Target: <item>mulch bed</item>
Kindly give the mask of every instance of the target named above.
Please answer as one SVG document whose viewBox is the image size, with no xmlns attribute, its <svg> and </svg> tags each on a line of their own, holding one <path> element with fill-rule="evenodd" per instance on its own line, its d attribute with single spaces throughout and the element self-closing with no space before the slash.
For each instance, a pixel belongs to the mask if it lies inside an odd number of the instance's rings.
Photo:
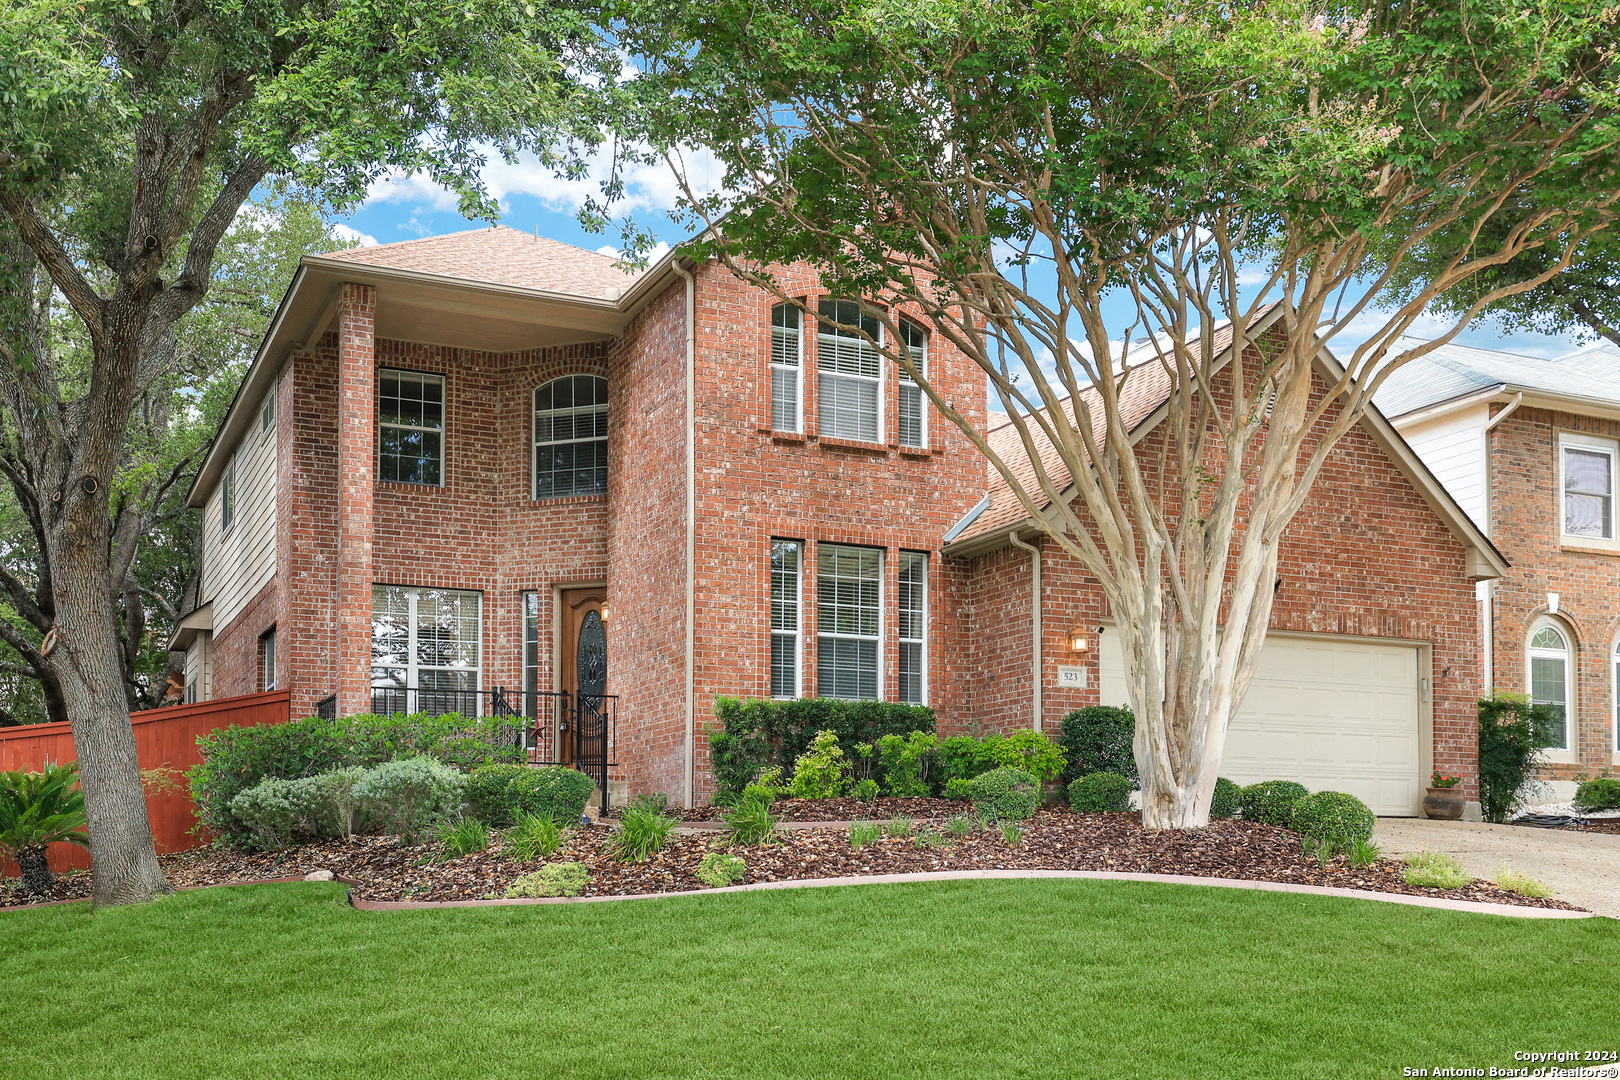
<svg viewBox="0 0 1620 1080">
<path fill-rule="evenodd" d="M 905 798 L 883 797 L 869 802 L 850 797 L 831 799 L 782 799 L 772 804 L 772 811 L 783 820 L 796 822 L 873 820 L 884 821 L 897 817 L 904 817 L 919 821 L 942 821 L 969 811 L 970 805 L 963 801 L 938 798 Z M 687 810 L 672 808 L 666 811 L 667 815 L 687 821 L 720 821 L 728 811 L 726 807 L 706 806 Z M 615 817 L 620 808 L 610 807 L 609 817 Z"/>
<path fill-rule="evenodd" d="M 1218 818 L 1205 830 L 1150 833 L 1141 827 L 1138 813 L 1078 814 L 1059 809 L 1039 812 L 1016 847 L 1005 845 L 998 830 L 981 831 L 943 847 L 924 847 L 911 838 L 884 837 L 862 849 L 851 849 L 846 828 L 785 832 L 778 844 L 732 849 L 748 863 L 747 882 L 966 869 L 1074 869 L 1174 874 L 1306 884 L 1503 904 L 1578 910 L 1563 902 L 1522 897 L 1480 880 L 1458 891 L 1407 886 L 1396 861 L 1383 859 L 1373 867 L 1351 868 L 1341 859 L 1325 867 L 1304 855 L 1298 834 L 1270 826 Z M 244 879 L 300 875 L 322 868 L 358 882 L 356 897 L 380 901 L 435 901 L 500 897 L 511 880 L 542 865 L 507 860 L 494 844 L 490 851 L 441 863 L 426 863 L 430 848 L 401 848 L 391 838 L 369 836 L 297 847 L 281 853 L 248 854 L 215 847 L 160 857 L 175 885 L 204 885 Z M 573 830 L 566 845 L 549 861 L 580 861 L 590 869 L 586 895 L 620 895 L 700 889 L 695 870 L 705 852 L 727 846 L 722 834 L 676 833 L 665 848 L 642 863 L 619 863 L 609 854 L 610 828 L 595 826 Z M 55 899 L 89 895 L 88 873 L 60 881 Z M 0 904 L 21 902 L 11 885 L 0 889 Z"/>
<path fill-rule="evenodd" d="M 1591 819 L 1588 824 L 1570 827 L 1574 831 L 1615 834 L 1620 834 L 1620 819 L 1609 818 L 1611 819 Z"/>
</svg>

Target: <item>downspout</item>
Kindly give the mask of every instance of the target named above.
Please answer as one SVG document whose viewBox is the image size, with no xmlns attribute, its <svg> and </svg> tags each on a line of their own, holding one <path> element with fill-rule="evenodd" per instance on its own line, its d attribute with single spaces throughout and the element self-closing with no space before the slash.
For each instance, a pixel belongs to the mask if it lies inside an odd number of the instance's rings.
<svg viewBox="0 0 1620 1080">
<path fill-rule="evenodd" d="M 1032 713 L 1032 729 L 1039 732 L 1042 727 L 1042 613 L 1041 607 L 1042 589 L 1042 562 L 1039 548 L 1024 542 L 1018 537 L 1016 530 L 1010 530 L 1007 538 L 1016 547 L 1031 553 L 1032 561 Z"/>
<path fill-rule="evenodd" d="M 1483 684 L 1486 695 L 1494 694 L 1494 580 L 1486 580 L 1484 594 L 1484 640 L 1482 645 L 1484 654 Z M 1524 394 L 1520 391 L 1503 410 L 1489 420 L 1484 429 L 1485 479 L 1485 489 L 1487 521 L 1485 525 L 1488 537 L 1493 531 L 1490 519 L 1494 517 L 1494 501 L 1491 497 L 1491 432 L 1522 404 Z"/>
<path fill-rule="evenodd" d="M 685 468 L 686 489 L 685 512 L 685 550 L 686 554 L 684 672 L 685 708 L 685 764 L 683 805 L 687 809 L 693 809 L 695 781 L 695 616 L 695 371 L 695 277 L 675 260 L 670 266 L 685 282 L 685 421 L 686 443 Z"/>
</svg>

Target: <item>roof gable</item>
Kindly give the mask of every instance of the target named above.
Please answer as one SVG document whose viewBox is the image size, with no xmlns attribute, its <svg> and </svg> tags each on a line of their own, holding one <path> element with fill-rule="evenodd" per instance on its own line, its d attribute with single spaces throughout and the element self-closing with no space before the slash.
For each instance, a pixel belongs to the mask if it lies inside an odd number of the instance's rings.
<svg viewBox="0 0 1620 1080">
<path fill-rule="evenodd" d="M 605 300 L 617 300 L 642 274 L 620 270 L 616 258 L 503 226 L 493 227 L 328 253 L 320 258 L 376 267 Z"/>
</svg>

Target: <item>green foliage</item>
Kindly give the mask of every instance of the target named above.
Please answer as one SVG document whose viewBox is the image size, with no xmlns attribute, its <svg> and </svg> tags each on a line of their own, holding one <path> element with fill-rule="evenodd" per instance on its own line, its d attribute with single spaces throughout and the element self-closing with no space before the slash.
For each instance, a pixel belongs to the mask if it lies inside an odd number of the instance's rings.
<svg viewBox="0 0 1620 1080">
<path fill-rule="evenodd" d="M 440 862 L 482 852 L 488 849 L 491 837 L 488 826 L 476 817 L 464 816 L 448 821 L 442 821 L 436 826 L 437 840 L 437 857 Z"/>
<path fill-rule="evenodd" d="M 1212 818 L 1230 818 L 1236 815 L 1241 807 L 1241 787 L 1227 778 L 1221 777 L 1217 779 L 1209 813 Z"/>
<path fill-rule="evenodd" d="M 53 879 L 46 860 L 47 844 L 63 842 L 89 848 L 82 791 L 78 787 L 78 767 L 76 762 L 48 763 L 39 772 L 17 771 L 0 772 L 0 852 L 18 861 L 25 886 L 35 890 L 48 889 Z"/>
<path fill-rule="evenodd" d="M 955 800 L 968 800 L 972 798 L 972 780 L 959 777 L 954 777 L 946 781 L 943 793 L 944 798 Z"/>
<path fill-rule="evenodd" d="M 951 817 L 946 824 L 946 831 L 953 837 L 959 840 L 971 835 L 977 828 L 976 822 L 967 815 L 959 814 Z"/>
<path fill-rule="evenodd" d="M 330 839 L 350 835 L 362 827 L 362 816 L 355 788 L 369 771 L 357 765 L 292 780 L 269 778 L 236 796 L 230 804 L 231 815 L 248 831 L 240 840 L 240 846 L 270 850 L 283 848 L 299 837 Z"/>
<path fill-rule="evenodd" d="M 988 821 L 1022 821 L 1033 817 L 1040 804 L 1041 796 L 1040 784 L 1033 776 L 1018 769 L 1002 767 L 980 775 L 971 782 L 972 798 L 975 811 L 981 819 Z"/>
<path fill-rule="evenodd" d="M 1579 811 L 1588 812 L 1615 809 L 1620 809 L 1620 779 L 1608 778 L 1596 778 L 1579 783 L 1573 804 Z"/>
<path fill-rule="evenodd" d="M 733 843 L 745 845 L 769 844 L 777 841 L 777 827 L 780 817 L 771 813 L 770 803 L 757 800 L 744 800 L 723 817 Z"/>
<path fill-rule="evenodd" d="M 299 821 L 299 815 L 294 807 L 290 791 L 293 781 L 269 778 L 236 796 L 230 804 L 230 810 L 235 820 L 250 831 L 242 840 L 242 846 L 264 850 L 278 850 L 287 846 L 291 841 Z"/>
<path fill-rule="evenodd" d="M 1069 805 L 1077 812 L 1087 813 L 1118 812 L 1128 810 L 1131 787 L 1128 778 L 1112 773 L 1101 772 L 1091 774 L 1074 781 L 1068 788 Z"/>
<path fill-rule="evenodd" d="M 836 731 L 826 730 L 817 733 L 810 746 L 796 761 L 791 788 L 793 798 L 810 799 L 836 798 L 843 795 L 846 785 L 846 760 L 842 749 L 838 744 Z"/>
<path fill-rule="evenodd" d="M 714 705 L 719 727 L 710 734 L 711 766 L 721 793 L 737 794 L 765 768 L 793 763 L 807 750 L 818 731 L 834 731 L 847 760 L 857 760 L 856 746 L 872 744 L 887 734 L 908 735 L 914 731 L 934 732 L 934 711 L 927 707 L 880 701 L 848 701 L 826 698 L 806 698 L 784 701 L 719 697 Z M 875 779 L 882 780 L 880 764 Z"/>
<path fill-rule="evenodd" d="M 1485 821 L 1500 823 L 1516 808 L 1522 791 L 1530 781 L 1540 751 L 1551 745 L 1558 717 L 1549 706 L 1531 704 L 1524 695 L 1500 693 L 1478 700 L 1478 751 L 1481 812 Z"/>
<path fill-rule="evenodd" d="M 1366 840 L 1352 842 L 1346 849 L 1347 861 L 1351 867 L 1360 868 L 1375 865 L 1381 855 L 1381 850 L 1378 845 Z"/>
<path fill-rule="evenodd" d="M 465 770 L 498 762 L 520 764 L 525 758 L 517 737 L 529 721 L 522 717 L 464 717 L 453 713 L 430 717 L 424 714 L 382 716 L 364 714 L 338 719 L 307 718 L 283 724 L 218 729 L 197 739 L 204 760 L 187 772 L 197 817 L 207 829 L 231 843 L 242 843 L 249 830 L 230 814 L 231 799 L 265 779 L 296 779 L 350 766 L 369 767 L 412 756 L 428 756 Z"/>
<path fill-rule="evenodd" d="M 1063 779 L 1068 783 L 1090 774 L 1104 772 L 1126 776 L 1134 789 L 1139 781 L 1133 747 L 1135 724 L 1134 714 L 1128 707 L 1090 706 L 1069 712 L 1062 720 L 1059 742 L 1065 761 Z"/>
<path fill-rule="evenodd" d="M 1024 834 L 1024 827 L 1019 823 L 1012 821 L 1000 821 L 999 828 L 1004 844 L 1010 847 L 1016 847 L 1021 841 Z"/>
<path fill-rule="evenodd" d="M 995 766 L 984 754 L 984 740 L 973 736 L 957 735 L 941 739 L 937 747 L 938 777 L 948 791 L 954 781 L 960 781 L 958 788 L 962 787 L 966 782 Z"/>
<path fill-rule="evenodd" d="M 531 898 L 572 897 L 581 895 L 590 875 L 584 864 L 576 862 L 549 863 L 534 872 L 518 877 L 507 889 L 504 895 L 508 898 Z"/>
<path fill-rule="evenodd" d="M 914 840 L 915 846 L 926 849 L 936 849 L 944 847 L 952 842 L 952 837 L 947 833 L 931 829 L 924 829 L 915 835 Z"/>
<path fill-rule="evenodd" d="M 719 888 L 742 882 L 746 876 L 747 869 L 745 861 L 740 857 L 733 854 L 715 851 L 711 851 L 704 855 L 697 868 L 696 875 L 701 882 L 713 888 Z"/>
<path fill-rule="evenodd" d="M 895 816 L 884 825 L 884 831 L 887 836 L 893 838 L 900 838 L 909 837 L 912 833 L 914 823 L 909 817 Z"/>
<path fill-rule="evenodd" d="M 1402 878 L 1409 885 L 1446 890 L 1461 889 L 1473 880 L 1457 859 L 1447 853 L 1428 851 L 1408 852 L 1403 858 Z"/>
<path fill-rule="evenodd" d="M 552 817 L 542 814 L 520 813 L 512 828 L 508 830 L 503 839 L 503 852 L 508 858 L 524 862 L 530 862 L 549 857 L 561 847 L 564 837 L 564 831 Z"/>
<path fill-rule="evenodd" d="M 876 842 L 882 834 L 882 830 L 878 823 L 869 821 L 858 821 L 852 823 L 850 831 L 850 845 L 852 849 L 858 849 Z"/>
<path fill-rule="evenodd" d="M 929 794 L 930 790 L 926 775 L 927 755 L 937 744 L 937 738 L 932 732 L 914 731 L 908 735 L 888 734 L 877 740 L 885 775 L 883 783 L 888 795 L 896 797 L 923 797 Z"/>
<path fill-rule="evenodd" d="M 1292 827 L 1303 835 L 1320 840 L 1329 840 L 1342 849 L 1354 843 L 1370 841 L 1376 821 L 1375 813 L 1355 796 L 1340 792 L 1320 791 L 1305 796 L 1294 803 Z"/>
<path fill-rule="evenodd" d="M 879 786 L 877 782 L 868 776 L 854 784 L 852 788 L 851 793 L 855 798 L 863 802 L 874 802 L 879 795 Z"/>
<path fill-rule="evenodd" d="M 437 823 L 459 813 L 466 787 L 466 776 L 440 761 L 429 757 L 413 757 L 387 762 L 372 769 L 354 786 L 354 796 L 364 812 L 386 833 L 398 835 L 408 844 L 418 844 Z"/>
<path fill-rule="evenodd" d="M 1495 884 L 1506 891 L 1531 898 L 1544 899 L 1551 897 L 1552 891 L 1547 885 L 1519 871 L 1504 866 L 1499 870 L 1494 879 Z"/>
<path fill-rule="evenodd" d="M 1340 850 L 1332 839 L 1319 839 L 1306 836 L 1303 841 L 1307 855 L 1314 857 L 1319 864 L 1325 868 L 1330 865 Z"/>
<path fill-rule="evenodd" d="M 1240 807 L 1244 820 L 1282 827 L 1292 827 L 1294 805 L 1309 793 L 1304 786 L 1292 781 L 1264 781 L 1242 788 L 1240 795 Z"/>
<path fill-rule="evenodd" d="M 641 862 L 662 849 L 679 822 L 644 805 L 629 805 L 619 819 L 619 828 L 610 844 L 614 857 L 624 862 Z"/>
<path fill-rule="evenodd" d="M 1029 729 L 1021 729 L 1009 734 L 991 734 L 983 740 L 983 756 L 991 767 L 1007 767 L 1021 770 L 1041 780 L 1056 779 L 1066 766 L 1063 749 L 1042 733 Z"/>
<path fill-rule="evenodd" d="M 526 765 L 494 764 L 476 768 L 469 776 L 467 797 L 475 814 L 486 823 L 498 826 L 511 823 L 524 814 L 537 814 L 550 817 L 561 827 L 578 823 L 595 788 L 594 781 L 582 771 L 562 766 L 531 767 Z"/>
</svg>

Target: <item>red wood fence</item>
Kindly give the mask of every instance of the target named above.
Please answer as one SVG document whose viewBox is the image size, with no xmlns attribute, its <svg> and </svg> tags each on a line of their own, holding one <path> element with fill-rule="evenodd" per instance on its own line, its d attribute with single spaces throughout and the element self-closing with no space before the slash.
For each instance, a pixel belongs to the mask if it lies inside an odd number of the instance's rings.
<svg viewBox="0 0 1620 1080">
<path fill-rule="evenodd" d="M 140 767 L 145 771 L 164 766 L 177 770 L 178 790 L 148 796 L 147 807 L 158 852 L 170 852 L 201 845 L 207 838 L 189 834 L 196 824 L 184 772 L 202 759 L 195 739 L 218 728 L 286 722 L 290 717 L 290 689 L 138 712 L 131 716 Z M 0 771 L 39 770 L 44 763 L 77 760 L 69 723 L 59 723 L 0 728 Z M 85 868 L 90 865 L 88 853 L 72 844 L 54 844 L 49 851 L 51 868 L 59 872 L 71 867 Z M 11 877 L 18 873 L 15 863 L 6 858 L 2 872 Z"/>
</svg>

